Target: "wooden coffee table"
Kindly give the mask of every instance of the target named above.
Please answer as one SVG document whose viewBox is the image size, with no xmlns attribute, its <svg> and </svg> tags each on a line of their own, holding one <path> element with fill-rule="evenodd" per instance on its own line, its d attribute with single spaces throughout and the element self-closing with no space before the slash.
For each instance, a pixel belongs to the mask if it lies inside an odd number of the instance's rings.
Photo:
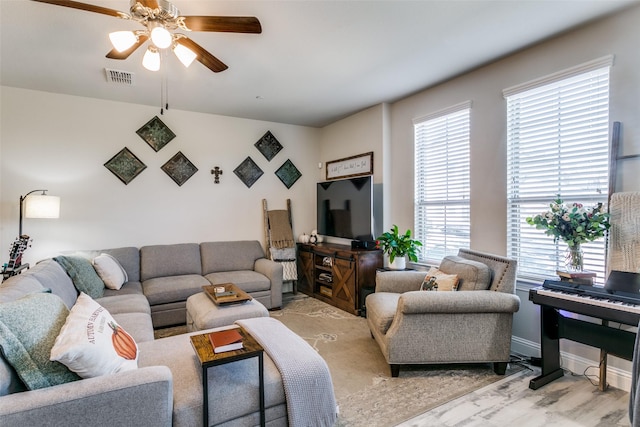
<svg viewBox="0 0 640 427">
<path fill-rule="evenodd" d="M 203 389 L 203 426 L 208 427 L 209 423 L 208 381 L 208 368 L 254 357 L 258 357 L 259 392 L 260 414 L 260 425 L 264 427 L 266 422 L 265 411 L 264 384 L 264 362 L 263 364 L 264 350 L 262 347 L 250 334 L 240 327 L 238 329 L 243 338 L 243 349 L 219 353 L 214 353 L 213 347 L 209 339 L 208 334 L 202 334 L 194 335 L 190 337 L 192 345 L 199 360 L 202 367 Z"/>
</svg>

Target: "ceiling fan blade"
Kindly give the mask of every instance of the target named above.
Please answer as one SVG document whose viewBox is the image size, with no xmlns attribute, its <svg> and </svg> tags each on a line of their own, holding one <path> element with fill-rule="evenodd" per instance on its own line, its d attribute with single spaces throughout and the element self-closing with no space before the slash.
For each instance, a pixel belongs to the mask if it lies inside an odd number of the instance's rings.
<svg viewBox="0 0 640 427">
<path fill-rule="evenodd" d="M 106 56 L 107 58 L 114 59 L 123 60 L 128 58 L 134 51 L 148 40 L 148 36 L 144 35 L 139 35 L 138 40 L 135 44 L 128 49 L 122 52 L 117 51 L 116 49 L 112 49 Z"/>
<path fill-rule="evenodd" d="M 196 59 L 212 71 L 217 73 L 225 70 L 229 67 L 192 40 L 186 37 L 183 37 L 176 40 L 176 42 L 190 49 L 197 55 Z"/>
<path fill-rule="evenodd" d="M 112 9 L 94 5 L 79 2 L 68 0 L 32 0 L 39 2 L 67 7 L 86 11 L 91 12 L 103 14 L 116 17 L 121 18 L 127 15 L 119 11 Z"/>
<path fill-rule="evenodd" d="M 190 30 L 195 31 L 222 32 L 251 33 L 261 33 L 262 29 L 259 20 L 255 17 L 236 17 L 214 16 L 184 16 L 184 23 Z"/>
</svg>

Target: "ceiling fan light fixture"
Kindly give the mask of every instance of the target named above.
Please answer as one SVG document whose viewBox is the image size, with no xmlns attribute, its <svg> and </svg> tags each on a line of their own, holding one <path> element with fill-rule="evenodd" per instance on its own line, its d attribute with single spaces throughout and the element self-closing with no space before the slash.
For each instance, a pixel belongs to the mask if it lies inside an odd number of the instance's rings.
<svg viewBox="0 0 640 427">
<path fill-rule="evenodd" d="M 118 52 L 122 52 L 132 47 L 138 40 L 138 38 L 133 31 L 117 31 L 109 34 L 109 38 L 113 46 Z"/>
<path fill-rule="evenodd" d="M 190 49 L 180 44 L 176 43 L 176 44 L 173 50 L 175 54 L 180 61 L 185 67 L 189 67 L 194 60 L 196 59 L 197 55 Z"/>
<path fill-rule="evenodd" d="M 147 70 L 152 71 L 158 71 L 160 68 L 160 55 L 157 49 L 153 46 L 149 46 L 143 58 L 142 64 Z"/>
<path fill-rule="evenodd" d="M 170 47 L 173 41 L 173 37 L 171 33 L 161 24 L 157 22 L 149 23 L 150 32 L 150 36 L 153 43 L 157 48 L 164 49 Z"/>
</svg>

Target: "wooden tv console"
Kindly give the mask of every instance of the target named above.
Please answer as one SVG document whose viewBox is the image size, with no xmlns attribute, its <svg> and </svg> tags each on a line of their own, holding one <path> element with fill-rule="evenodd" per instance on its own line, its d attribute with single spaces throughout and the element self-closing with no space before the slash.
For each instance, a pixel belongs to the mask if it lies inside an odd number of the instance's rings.
<svg viewBox="0 0 640 427">
<path fill-rule="evenodd" d="M 381 250 L 351 249 L 351 246 L 328 243 L 308 244 L 298 243 L 298 290 L 348 312 L 359 316 L 361 309 L 361 296 L 362 288 L 370 288 L 375 287 L 375 280 L 376 270 L 383 267 L 383 255 Z"/>
</svg>

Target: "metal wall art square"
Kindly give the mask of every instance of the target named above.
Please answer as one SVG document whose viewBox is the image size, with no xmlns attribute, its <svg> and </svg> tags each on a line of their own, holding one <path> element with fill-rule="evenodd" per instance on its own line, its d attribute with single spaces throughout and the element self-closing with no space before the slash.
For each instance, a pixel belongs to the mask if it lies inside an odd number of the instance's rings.
<svg viewBox="0 0 640 427">
<path fill-rule="evenodd" d="M 281 151 L 283 147 L 271 132 L 267 131 L 260 140 L 259 140 L 254 144 L 257 149 L 263 154 L 265 158 L 269 161 L 277 155 L 279 151 Z"/>
<path fill-rule="evenodd" d="M 147 166 L 141 161 L 126 147 L 125 147 L 108 161 L 103 165 L 109 170 L 126 185 L 130 182 L 146 168 Z"/>
<path fill-rule="evenodd" d="M 249 189 L 264 173 L 260 167 L 259 168 L 249 155 L 234 171 L 234 172 Z"/>
<path fill-rule="evenodd" d="M 135 132 L 157 152 L 177 136 L 156 116 L 147 123 Z"/>
<path fill-rule="evenodd" d="M 179 151 L 160 168 L 179 185 L 177 186 L 182 186 L 186 181 L 198 171 L 197 167 L 194 166 L 184 154 Z"/>
<path fill-rule="evenodd" d="M 301 173 L 289 159 L 275 172 L 275 173 L 282 182 L 288 189 L 301 177 Z"/>
</svg>

